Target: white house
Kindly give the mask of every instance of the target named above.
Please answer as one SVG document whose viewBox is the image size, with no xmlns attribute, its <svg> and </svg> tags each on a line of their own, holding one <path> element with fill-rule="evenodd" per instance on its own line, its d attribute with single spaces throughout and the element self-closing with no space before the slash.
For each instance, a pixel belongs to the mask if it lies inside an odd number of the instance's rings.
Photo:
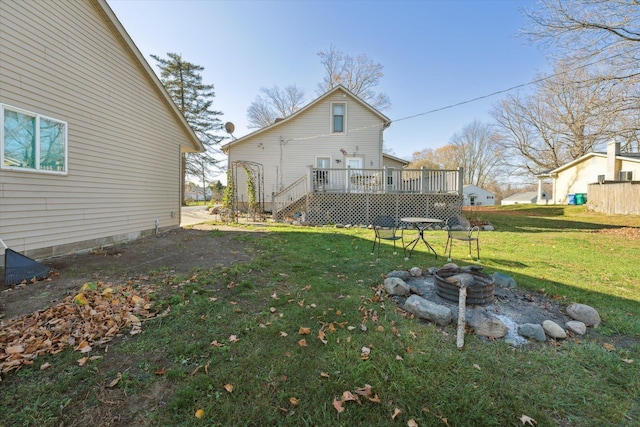
<svg viewBox="0 0 640 427">
<path fill-rule="evenodd" d="M 144 233 L 179 227 L 182 185 L 181 160 L 182 153 L 204 151 L 202 145 L 105 0 L 31 1 L 0 0 L 0 237 L 13 249 L 34 257 L 45 257 L 137 238 Z"/>
<path fill-rule="evenodd" d="M 501 205 L 505 205 L 528 204 L 536 204 L 538 201 L 538 193 L 535 191 L 530 191 L 528 192 L 524 192 L 516 193 L 510 196 L 505 198 L 501 200 Z"/>
<path fill-rule="evenodd" d="M 383 154 L 383 132 L 390 124 L 390 119 L 359 98 L 340 84 L 291 115 L 270 125 L 224 145 L 221 150 L 228 155 L 229 168 L 235 171 L 234 164 L 242 164 L 244 169 L 251 169 L 254 174 L 254 179 L 262 185 L 268 211 L 271 194 L 281 191 L 305 175 L 309 167 L 324 168 L 380 169 L 386 166 L 395 168 L 402 167 L 404 160 Z M 237 199 L 241 202 L 246 202 L 249 198 L 247 191 L 247 174 L 238 172 L 236 178 Z"/>
<path fill-rule="evenodd" d="M 495 206 L 495 194 L 472 184 L 468 184 L 463 186 L 463 206 Z"/>
<path fill-rule="evenodd" d="M 640 153 L 620 153 L 620 143 L 612 142 L 607 145 L 607 153 L 592 152 L 562 166 L 543 174 L 538 175 L 540 192 L 543 179 L 552 179 L 553 193 L 553 201 L 557 204 L 569 204 L 569 194 L 586 194 L 588 184 L 609 181 L 640 181 Z"/>
</svg>

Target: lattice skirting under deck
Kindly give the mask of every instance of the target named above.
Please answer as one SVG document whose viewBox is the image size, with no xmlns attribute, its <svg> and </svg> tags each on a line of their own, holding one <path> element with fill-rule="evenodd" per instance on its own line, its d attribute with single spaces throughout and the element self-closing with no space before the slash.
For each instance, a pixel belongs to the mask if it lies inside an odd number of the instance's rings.
<svg viewBox="0 0 640 427">
<path fill-rule="evenodd" d="M 309 193 L 283 211 L 276 213 L 276 220 L 282 220 L 293 217 L 296 213 L 300 214 L 305 213 L 306 224 L 313 225 L 340 224 L 371 224 L 373 219 L 379 215 L 388 215 L 393 217 L 398 221 L 403 217 L 427 217 L 440 219 L 444 222 L 449 218 L 456 215 L 461 215 L 462 203 L 462 197 L 455 194 L 372 194 L 350 193 Z"/>
</svg>

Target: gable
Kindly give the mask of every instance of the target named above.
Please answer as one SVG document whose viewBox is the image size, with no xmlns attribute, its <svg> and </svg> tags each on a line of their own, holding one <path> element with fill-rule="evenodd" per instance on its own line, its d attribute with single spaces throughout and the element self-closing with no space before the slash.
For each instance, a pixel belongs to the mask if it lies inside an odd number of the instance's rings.
<svg viewBox="0 0 640 427">
<path fill-rule="evenodd" d="M 296 125 L 291 123 L 298 121 L 302 118 L 312 115 L 316 116 L 318 120 L 326 120 L 326 131 L 322 133 L 315 133 L 311 134 L 307 133 L 306 138 L 317 137 L 321 137 L 330 134 L 331 103 L 345 102 L 348 103 L 347 112 L 347 126 L 352 129 L 350 118 L 352 114 L 351 108 L 355 108 L 359 111 L 372 116 L 374 120 L 379 122 L 382 129 L 388 127 L 391 123 L 390 119 L 353 94 L 340 84 L 284 119 L 278 120 L 273 124 L 257 130 L 249 134 L 223 145 L 220 149 L 226 154 L 231 147 L 242 144 L 246 141 L 253 139 L 260 136 L 265 133 L 269 133 L 278 132 L 282 129 L 288 129 Z"/>
</svg>

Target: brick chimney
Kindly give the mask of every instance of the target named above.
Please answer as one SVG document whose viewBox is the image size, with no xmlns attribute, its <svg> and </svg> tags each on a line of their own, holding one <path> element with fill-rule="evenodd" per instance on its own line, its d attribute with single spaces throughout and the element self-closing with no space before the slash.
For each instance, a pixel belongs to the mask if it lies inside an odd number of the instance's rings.
<svg viewBox="0 0 640 427">
<path fill-rule="evenodd" d="M 615 141 L 610 141 L 607 146 L 607 167 L 605 179 L 609 181 L 614 181 L 618 180 L 618 174 L 620 170 L 621 166 L 621 161 L 616 158 L 620 153 L 620 143 Z"/>
</svg>

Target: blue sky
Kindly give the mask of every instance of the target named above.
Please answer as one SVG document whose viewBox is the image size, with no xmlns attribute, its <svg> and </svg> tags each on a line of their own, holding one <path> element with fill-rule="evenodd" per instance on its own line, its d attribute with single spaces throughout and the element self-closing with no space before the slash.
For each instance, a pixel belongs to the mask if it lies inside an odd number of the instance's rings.
<svg viewBox="0 0 640 427">
<path fill-rule="evenodd" d="M 246 111 L 262 87 L 296 85 L 304 90 L 307 102 L 316 98 L 317 83 L 324 77 L 318 54 L 332 45 L 352 56 L 364 53 L 384 66 L 384 75 L 377 90 L 389 96 L 393 107 L 382 112 L 393 121 L 479 97 L 531 81 L 537 72 L 549 71 L 550 67 L 542 52 L 517 33 L 527 23 L 520 9 L 535 7 L 535 0 L 525 0 L 321 1 L 283 1 L 107 0 L 110 6 L 149 63 L 156 69 L 151 53 L 165 58 L 167 52 L 179 53 L 186 60 L 204 67 L 203 82 L 215 85 L 214 108 L 224 113 L 221 120 L 235 123 L 237 138 L 248 133 Z M 490 121 L 489 110 L 504 94 L 456 107 L 393 123 L 385 132 L 385 146 L 391 148 L 396 156 L 409 159 L 414 152 L 447 144 L 452 135 L 474 120 Z"/>
</svg>

